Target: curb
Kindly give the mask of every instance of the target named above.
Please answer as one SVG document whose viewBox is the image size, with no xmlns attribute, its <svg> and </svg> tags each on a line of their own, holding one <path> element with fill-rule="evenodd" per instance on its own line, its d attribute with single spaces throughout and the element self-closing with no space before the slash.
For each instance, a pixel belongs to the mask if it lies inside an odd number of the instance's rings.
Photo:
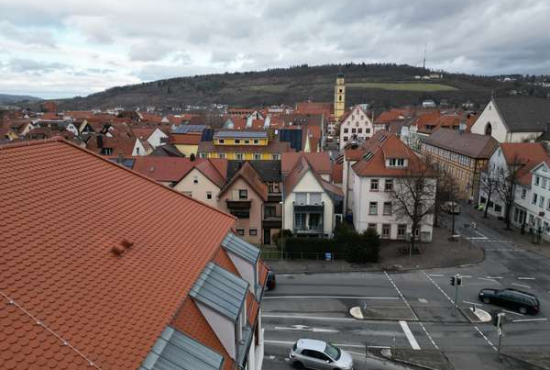
<svg viewBox="0 0 550 370">
<path fill-rule="evenodd" d="M 383 357 L 389 360 L 397 363 L 401 363 L 407 365 L 427 370 L 441 370 L 439 369 L 424 365 L 413 363 L 409 361 L 404 360 L 395 358 L 391 356 L 391 349 L 390 351 L 390 355 L 388 356 L 384 355 L 382 350 L 381 352 L 380 352 Z"/>
<path fill-rule="evenodd" d="M 550 368 L 548 367 L 544 367 L 537 365 L 525 360 L 518 357 L 501 352 L 501 356 L 503 356 L 513 360 L 518 361 L 527 365 L 533 368 L 544 370 L 550 370 Z"/>
</svg>

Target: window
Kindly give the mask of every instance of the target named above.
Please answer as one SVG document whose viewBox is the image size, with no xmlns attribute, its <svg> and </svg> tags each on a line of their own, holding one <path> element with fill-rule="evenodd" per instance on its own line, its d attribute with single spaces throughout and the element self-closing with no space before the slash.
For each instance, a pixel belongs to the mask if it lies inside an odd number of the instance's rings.
<svg viewBox="0 0 550 370">
<path fill-rule="evenodd" d="M 223 159 L 227 156 L 226 155 L 225 153 L 219 153 L 219 158 Z M 201 157 L 204 158 L 205 158 L 205 156 Z"/>
<path fill-rule="evenodd" d="M 524 199 L 526 198 L 526 189 L 522 189 L 521 194 L 521 198 Z"/>
<path fill-rule="evenodd" d="M 368 135 L 370 132 L 370 128 L 366 128 L 365 131 Z"/>
<path fill-rule="evenodd" d="M 240 144 L 240 139 L 235 139 L 235 144 Z"/>
<path fill-rule="evenodd" d="M 245 230 L 242 228 L 238 229 L 236 229 L 237 235 L 242 236 L 246 235 L 245 234 Z"/>
<path fill-rule="evenodd" d="M 358 130 L 357 130 L 360 135 L 362 132 L 362 128 L 358 128 Z"/>
<path fill-rule="evenodd" d="M 321 214 L 310 214 L 309 217 L 309 229 L 314 230 L 320 230 L 322 229 Z"/>
<path fill-rule="evenodd" d="M 403 160 L 405 159 L 397 159 L 397 166 L 404 166 L 405 161 Z"/>
<path fill-rule="evenodd" d="M 244 140 L 244 144 L 250 144 L 250 140 Z"/>
<path fill-rule="evenodd" d="M 540 182 L 540 177 L 536 176 L 535 177 L 535 185 L 539 186 Z"/>
<path fill-rule="evenodd" d="M 253 142 L 253 144 L 259 144 L 259 140 L 258 139 L 254 139 Z"/>
<path fill-rule="evenodd" d="M 353 127 L 351 131 L 353 135 L 354 134 L 356 133 L 356 129 L 354 128 Z"/>
<path fill-rule="evenodd" d="M 198 184 L 198 176 L 194 176 L 193 181 L 194 184 Z"/>
<path fill-rule="evenodd" d="M 344 133 L 348 133 L 348 128 L 344 128 L 344 132 L 343 130 Z"/>
<path fill-rule="evenodd" d="M 377 209 L 377 202 L 370 202 L 369 205 L 369 215 L 376 215 L 378 214 Z"/>
<path fill-rule="evenodd" d="M 243 160 L 243 154 L 241 153 L 237 153 L 236 155 L 236 159 L 239 160 Z"/>
<path fill-rule="evenodd" d="M 393 189 L 393 179 L 386 179 L 385 182 L 385 191 L 392 191 Z"/>
<path fill-rule="evenodd" d="M 207 157 L 206 153 L 200 153 L 199 156 L 201 158 L 205 158 Z M 222 155 L 224 153 L 220 153 L 220 158 L 223 158 Z"/>
<path fill-rule="evenodd" d="M 224 144 L 224 139 L 219 139 L 219 144 Z"/>
<path fill-rule="evenodd" d="M 249 229 L 249 235 L 252 236 L 257 236 L 257 229 Z"/>
<path fill-rule="evenodd" d="M 208 191 L 206 194 L 208 200 L 209 198 L 209 200 L 212 199 L 212 192 Z"/>
<path fill-rule="evenodd" d="M 539 199 L 539 207 L 542 208 L 544 207 L 544 203 L 545 199 L 543 196 L 540 196 Z"/>
<path fill-rule="evenodd" d="M 273 160 L 278 160 L 280 159 L 280 155 L 278 154 L 273 154 L 272 157 Z"/>
<path fill-rule="evenodd" d="M 529 214 L 529 224 L 533 225 L 534 223 L 534 216 L 531 214 Z"/>
<path fill-rule="evenodd" d="M 261 160 L 261 154 L 257 153 L 255 153 L 254 156 L 254 160 Z"/>
<path fill-rule="evenodd" d="M 322 201 L 322 194 L 320 193 L 310 193 L 310 200 L 309 204 L 314 205 L 320 205 Z"/>
<path fill-rule="evenodd" d="M 547 180 L 546 178 L 542 178 L 542 182 L 541 186 L 544 190 L 546 188 Z"/>
<path fill-rule="evenodd" d="M 239 199 L 246 199 L 248 198 L 248 194 L 247 189 L 240 189 L 239 192 Z"/>
<path fill-rule="evenodd" d="M 307 193 L 296 193 L 295 198 L 296 196 L 296 203 L 300 205 L 304 205 L 307 204 Z"/>
<path fill-rule="evenodd" d="M 535 204 L 536 206 L 537 200 L 537 194 L 535 194 L 537 193 L 533 194 L 532 204 Z"/>
<path fill-rule="evenodd" d="M 373 191 L 378 191 L 378 179 L 372 179 L 370 185 L 370 190 Z"/>
<path fill-rule="evenodd" d="M 550 197 L 547 201 L 547 211 L 550 211 Z"/>
<path fill-rule="evenodd" d="M 302 230 L 300 229 L 305 229 L 306 214 L 302 213 L 299 213 L 295 214 L 295 229 Z"/>
<path fill-rule="evenodd" d="M 406 238 L 405 237 L 407 226 L 406 224 L 400 224 L 398 225 L 397 234 L 397 238 L 402 239 Z"/>
<path fill-rule="evenodd" d="M 265 206 L 265 210 L 264 211 L 265 215 L 263 215 L 267 218 L 268 217 L 276 217 L 276 207 L 274 206 Z"/>
<path fill-rule="evenodd" d="M 348 137 L 346 136 L 344 137 L 343 138 L 344 143 L 345 142 L 348 141 Z"/>
<path fill-rule="evenodd" d="M 390 238 L 391 230 L 391 225 L 389 224 L 383 224 L 382 227 L 382 233 L 381 237 L 384 238 Z"/>
<path fill-rule="evenodd" d="M 500 204 L 496 204 L 495 202 L 494 207 L 494 211 L 497 213 L 501 213 L 502 209 L 502 206 Z"/>
<path fill-rule="evenodd" d="M 390 202 L 384 202 L 383 209 L 383 215 L 392 215 L 392 203 Z"/>
</svg>

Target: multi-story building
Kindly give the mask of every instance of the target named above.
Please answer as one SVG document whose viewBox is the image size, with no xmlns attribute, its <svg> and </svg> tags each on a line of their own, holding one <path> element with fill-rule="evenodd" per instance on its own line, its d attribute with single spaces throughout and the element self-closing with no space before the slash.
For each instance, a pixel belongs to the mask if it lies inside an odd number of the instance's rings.
<svg viewBox="0 0 550 370">
<path fill-rule="evenodd" d="M 0 151 L 0 166 L 6 179 L 0 197 L 4 219 L 0 226 L 2 258 L 0 298 L 0 324 L 2 336 L 12 334 L 9 340 L 1 340 L 0 367 L 39 370 L 46 368 L 83 370 L 94 369 L 164 369 L 261 370 L 263 355 L 263 336 L 260 307 L 268 272 L 258 249 L 233 234 L 234 218 L 116 164 L 100 158 L 86 150 L 63 141 L 51 140 L 3 147 Z"/>
<path fill-rule="evenodd" d="M 471 200 L 477 199 L 479 194 L 480 178 L 482 171 L 486 169 L 489 159 L 498 146 L 498 142 L 493 138 L 488 136 L 473 134 L 446 128 L 441 128 L 432 133 L 430 136 L 423 140 L 421 147 L 421 152 L 427 159 L 432 164 L 439 170 L 444 171 L 453 178 L 459 190 L 457 195 L 460 199 Z"/>
<path fill-rule="evenodd" d="M 343 115 L 345 111 L 345 97 L 346 91 L 344 75 L 341 71 L 337 75 L 335 88 L 334 89 L 334 105 L 333 103 L 334 113 L 333 118 L 337 123 Z"/>
<path fill-rule="evenodd" d="M 305 156 L 301 156 L 284 180 L 283 191 L 283 228 L 289 230 L 297 236 L 332 237 L 337 220 L 341 221 L 342 214 L 341 205 L 343 198 L 343 194 L 340 188 L 323 179 L 314 169 Z"/>
<path fill-rule="evenodd" d="M 372 120 L 369 118 L 368 114 L 361 105 L 356 105 L 351 111 L 343 120 L 340 126 L 340 151 L 347 145 L 353 143 L 358 143 L 358 145 L 374 135 L 374 128 Z"/>
<path fill-rule="evenodd" d="M 433 217 L 430 213 L 422 219 L 419 226 L 416 230 L 412 230 L 412 220 L 395 212 L 399 207 L 396 199 L 391 196 L 395 188 L 403 187 L 408 178 L 425 177 L 426 192 L 422 197 L 423 207 L 432 207 L 435 201 L 436 179 L 432 178 L 420 158 L 395 135 L 380 131 L 371 138 L 363 149 L 365 154 L 350 168 L 353 172 L 353 222 L 356 230 L 361 233 L 367 229 L 374 229 L 385 239 L 405 239 L 413 235 L 423 241 L 428 242 L 432 240 L 433 228 Z M 409 196 L 405 189 L 398 190 L 401 197 Z"/>
<path fill-rule="evenodd" d="M 280 160 L 282 152 L 290 151 L 290 143 L 286 142 L 281 142 L 277 137 L 269 138 L 267 131 L 241 131 L 221 130 L 214 133 L 212 141 L 201 141 L 198 147 L 198 154 L 200 158 L 225 158 L 231 160 Z"/>
</svg>

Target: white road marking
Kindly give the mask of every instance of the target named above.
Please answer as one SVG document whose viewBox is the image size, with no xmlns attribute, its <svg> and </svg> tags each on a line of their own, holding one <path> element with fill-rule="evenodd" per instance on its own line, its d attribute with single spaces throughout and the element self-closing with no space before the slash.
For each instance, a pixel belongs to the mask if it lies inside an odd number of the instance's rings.
<svg viewBox="0 0 550 370">
<path fill-rule="evenodd" d="M 473 231 L 481 237 L 488 239 L 488 237 L 487 237 L 483 234 L 480 232 L 476 230 Z"/>
<path fill-rule="evenodd" d="M 542 321 L 546 321 L 549 319 L 545 318 L 538 318 L 536 319 L 519 319 L 511 321 L 513 322 L 533 322 Z"/>
<path fill-rule="evenodd" d="M 404 333 L 406 336 L 411 346 L 414 350 L 419 350 L 421 349 L 416 340 L 408 325 L 406 321 L 399 321 Z"/>
<path fill-rule="evenodd" d="M 530 286 L 526 285 L 519 284 L 515 283 L 511 283 L 511 285 L 512 285 L 525 288 L 530 289 Z"/>
<path fill-rule="evenodd" d="M 399 300 L 399 297 L 377 297 L 355 296 L 297 296 L 299 295 L 293 296 L 266 296 L 263 298 L 264 300 L 269 299 L 352 299 L 373 300 Z"/>
<path fill-rule="evenodd" d="M 463 301 L 463 303 L 464 303 L 477 306 L 484 306 L 482 305 L 484 304 L 471 302 L 467 301 Z"/>
<path fill-rule="evenodd" d="M 423 271 L 424 275 L 432 282 L 443 295 L 454 305 L 454 302 L 443 290 L 432 278 Z"/>
<path fill-rule="evenodd" d="M 262 318 L 267 318 L 296 319 L 311 320 L 330 321 L 353 322 L 357 322 L 357 319 L 352 318 L 332 317 L 311 316 L 297 315 L 284 315 L 270 314 L 266 314 L 262 313 Z"/>
<path fill-rule="evenodd" d="M 317 333 L 339 333 L 339 330 L 333 329 L 316 328 L 304 327 L 279 327 L 277 326 L 273 328 L 276 330 L 297 331 L 305 331 Z"/>
<path fill-rule="evenodd" d="M 510 314 L 513 314 L 521 316 L 525 316 L 523 314 L 511 311 L 505 310 L 502 311 Z"/>
<path fill-rule="evenodd" d="M 488 276 L 485 278 L 490 279 L 503 279 L 503 277 L 497 276 L 499 277 Z"/>
<path fill-rule="evenodd" d="M 474 326 L 474 327 L 478 332 L 485 340 L 491 347 L 493 350 L 497 351 L 497 349 L 493 344 L 484 334 L 477 326 Z"/>
<path fill-rule="evenodd" d="M 519 277 L 516 279 L 521 280 L 536 280 L 535 278 L 531 277 Z"/>
<path fill-rule="evenodd" d="M 491 278 L 485 278 L 481 277 L 477 279 L 479 279 L 489 281 L 494 282 L 496 283 L 497 281 L 495 279 Z"/>
<path fill-rule="evenodd" d="M 436 277 L 442 277 L 445 275 L 441 274 L 429 274 L 429 276 Z"/>
<path fill-rule="evenodd" d="M 461 275 L 462 278 L 472 278 L 472 276 L 470 275 Z"/>
<path fill-rule="evenodd" d="M 425 327 L 422 322 L 419 322 L 420 325 L 423 330 L 436 350 L 439 350 L 439 348 Z"/>
<path fill-rule="evenodd" d="M 467 240 L 486 240 L 489 238 L 485 237 L 466 237 Z"/>
<path fill-rule="evenodd" d="M 421 303 L 427 303 L 428 302 L 427 299 L 422 298 L 418 298 L 418 301 Z"/>
</svg>

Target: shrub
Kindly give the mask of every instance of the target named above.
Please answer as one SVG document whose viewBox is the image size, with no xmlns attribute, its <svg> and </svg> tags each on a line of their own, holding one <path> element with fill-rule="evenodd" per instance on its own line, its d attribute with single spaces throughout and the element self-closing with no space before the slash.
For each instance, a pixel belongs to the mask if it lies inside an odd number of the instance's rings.
<svg viewBox="0 0 550 370">
<path fill-rule="evenodd" d="M 381 240 L 376 230 L 368 229 L 361 234 L 355 233 L 349 240 L 347 245 L 348 251 L 347 261 L 353 263 L 378 263 Z"/>
<path fill-rule="evenodd" d="M 279 249 L 281 249 L 281 246 L 279 242 L 280 242 L 281 234 L 282 233 L 285 239 L 285 241 L 288 239 L 293 237 L 293 235 L 291 231 L 287 229 L 286 229 L 281 232 L 280 232 L 273 235 L 273 240 Z"/>
</svg>

